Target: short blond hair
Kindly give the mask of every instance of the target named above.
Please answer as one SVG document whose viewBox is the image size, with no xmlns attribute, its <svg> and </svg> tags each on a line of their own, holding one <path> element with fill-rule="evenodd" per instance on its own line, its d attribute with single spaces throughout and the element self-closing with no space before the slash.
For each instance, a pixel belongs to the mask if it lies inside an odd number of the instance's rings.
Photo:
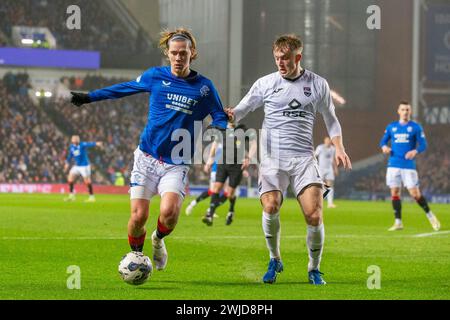
<svg viewBox="0 0 450 320">
<path fill-rule="evenodd" d="M 301 39 L 298 35 L 294 34 L 286 34 L 278 37 L 274 42 L 272 46 L 272 51 L 279 50 L 284 50 L 288 49 L 290 51 L 294 51 L 299 50 L 301 54 L 303 47 L 303 43 Z"/>
<path fill-rule="evenodd" d="M 160 34 L 159 47 L 163 52 L 166 56 L 169 48 L 169 43 L 172 38 L 177 35 L 179 35 L 186 38 L 190 41 L 190 46 L 192 54 L 191 56 L 191 60 L 195 60 L 198 56 L 196 46 L 196 41 L 194 37 L 190 31 L 182 27 L 180 27 L 173 30 L 167 30 L 169 29 L 163 30 Z"/>
</svg>

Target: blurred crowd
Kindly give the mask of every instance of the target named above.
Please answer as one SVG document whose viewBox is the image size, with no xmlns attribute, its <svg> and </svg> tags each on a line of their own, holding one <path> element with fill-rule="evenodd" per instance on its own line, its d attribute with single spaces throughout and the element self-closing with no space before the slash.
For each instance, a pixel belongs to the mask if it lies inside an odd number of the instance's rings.
<svg viewBox="0 0 450 320">
<path fill-rule="evenodd" d="M 116 77 L 104 77 L 100 75 L 88 75 L 84 77 L 80 76 L 63 77 L 59 80 L 71 90 L 76 90 L 89 91 L 113 85 L 119 83 L 124 82 L 132 80 L 131 79 Z"/>
<path fill-rule="evenodd" d="M 126 33 L 125 29 L 120 25 L 103 1 L 78 0 L 76 3 L 81 9 L 81 16 L 82 26 L 80 31 L 69 30 L 66 25 L 66 20 L 69 16 L 66 11 L 68 7 L 75 2 L 71 0 L 59 0 L 55 1 L 43 0 L 8 0 L 6 1 L 0 1 L 0 32 L 9 37 L 11 37 L 12 26 L 46 27 L 52 32 L 56 39 L 59 49 L 89 50 L 106 51 L 112 51 L 116 53 L 127 53 L 145 49 L 143 46 L 144 41 L 140 38 L 135 39 Z M 5 41 L 1 41 L 0 45 L 6 45 Z"/>
<path fill-rule="evenodd" d="M 63 164 L 64 158 L 65 138 L 49 120 L 44 113 L 35 106 L 28 96 L 27 92 L 23 88 L 28 86 L 26 78 L 22 75 L 17 76 L 9 75 L 0 81 L 0 182 L 19 183 L 26 183 L 59 182 L 64 180 Z"/>
</svg>

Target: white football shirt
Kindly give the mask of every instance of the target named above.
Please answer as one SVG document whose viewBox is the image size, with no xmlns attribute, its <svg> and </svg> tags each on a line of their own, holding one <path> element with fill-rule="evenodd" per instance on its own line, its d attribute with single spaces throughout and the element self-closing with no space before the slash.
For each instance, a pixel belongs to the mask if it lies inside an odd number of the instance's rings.
<svg viewBox="0 0 450 320">
<path fill-rule="evenodd" d="M 313 139 L 313 127 L 317 112 L 322 114 L 330 138 L 342 135 L 341 127 L 335 113 L 335 110 L 327 80 L 306 69 L 301 76 L 294 80 L 284 79 L 278 71 L 258 79 L 253 85 L 248 93 L 234 109 L 235 120 L 240 121 L 246 114 L 263 106 L 265 114 L 262 130 L 268 136 L 261 139 L 262 156 L 276 156 L 283 158 L 302 156 L 312 156 L 314 152 Z M 265 144 L 263 139 L 267 139 Z"/>
</svg>

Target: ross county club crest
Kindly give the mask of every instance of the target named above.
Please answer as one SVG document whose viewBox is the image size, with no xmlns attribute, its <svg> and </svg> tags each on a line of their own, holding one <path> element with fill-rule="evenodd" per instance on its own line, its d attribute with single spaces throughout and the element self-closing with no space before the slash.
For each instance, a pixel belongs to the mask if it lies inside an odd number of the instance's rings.
<svg viewBox="0 0 450 320">
<path fill-rule="evenodd" d="M 407 132 L 409 132 L 409 133 L 413 131 L 413 128 L 410 126 L 407 127 Z"/>
<path fill-rule="evenodd" d="M 393 131 L 395 133 L 397 130 L 396 126 L 395 128 L 394 126 L 392 129 L 392 133 Z"/>
<path fill-rule="evenodd" d="M 305 87 L 303 88 L 304 90 L 305 97 L 306 95 L 307 97 L 311 96 L 311 87 Z"/>
<path fill-rule="evenodd" d="M 204 85 L 200 90 L 201 96 L 204 97 L 209 95 L 210 90 L 208 86 Z"/>
</svg>

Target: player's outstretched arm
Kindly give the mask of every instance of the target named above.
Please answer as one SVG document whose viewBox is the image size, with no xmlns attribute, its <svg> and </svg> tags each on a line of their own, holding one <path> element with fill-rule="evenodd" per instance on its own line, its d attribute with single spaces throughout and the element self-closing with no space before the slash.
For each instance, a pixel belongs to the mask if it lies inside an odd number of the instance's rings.
<svg viewBox="0 0 450 320">
<path fill-rule="evenodd" d="M 238 122 L 246 116 L 250 112 L 252 112 L 259 108 L 264 106 L 264 97 L 262 93 L 264 91 L 261 89 L 263 85 L 261 80 L 257 80 L 252 86 L 248 93 L 242 99 L 234 108 L 228 107 L 224 110 L 228 117 L 231 122 Z"/>
<path fill-rule="evenodd" d="M 104 88 L 92 91 L 88 93 L 71 92 L 72 96 L 71 101 L 75 106 L 79 107 L 85 104 L 98 101 L 110 99 L 115 99 L 124 97 L 143 92 L 150 92 L 152 84 L 154 69 L 149 69 L 140 76 L 135 80 L 130 81 L 117 84 Z"/>
</svg>

